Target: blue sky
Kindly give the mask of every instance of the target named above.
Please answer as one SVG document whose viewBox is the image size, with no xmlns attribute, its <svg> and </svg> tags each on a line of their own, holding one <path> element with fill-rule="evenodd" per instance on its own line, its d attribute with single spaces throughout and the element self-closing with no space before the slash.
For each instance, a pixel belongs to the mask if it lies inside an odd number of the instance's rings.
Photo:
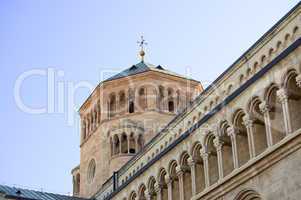
<svg viewBox="0 0 301 200">
<path fill-rule="evenodd" d="M 79 138 L 78 117 L 76 112 L 71 112 L 75 120 L 70 120 L 67 107 L 68 83 L 76 84 L 85 82 L 95 86 L 101 79 L 103 71 L 117 71 L 131 66 L 139 61 L 137 54 L 138 50 L 137 41 L 142 33 L 149 44 L 146 49 L 146 61 L 169 69 L 178 73 L 185 74 L 188 68 L 194 78 L 207 85 L 231 64 L 265 32 L 298 2 L 297 0 L 255 0 L 249 1 L 229 0 L 225 1 L 175 0 L 130 1 L 118 0 L 109 1 L 50 0 L 39 1 L 35 0 L 12 0 L 8 1 L 0 0 L 0 71 L 1 75 L 0 84 L 0 111 L 1 127 L 0 154 L 0 184 L 24 186 L 35 189 L 66 194 L 72 191 L 70 170 L 79 163 Z M 15 99 L 14 90 L 17 81 L 24 72 L 30 72 L 34 69 L 47 73 L 47 68 L 51 68 L 55 71 L 54 98 L 50 101 L 51 105 L 43 114 L 31 114 L 21 109 Z M 49 106 L 47 80 L 47 76 L 42 75 L 26 78 L 19 89 L 23 104 L 34 108 Z M 74 95 L 74 100 L 77 107 L 85 100 L 89 93 L 88 88 L 79 88 Z M 63 109 L 59 110 L 58 98 L 65 97 Z M 64 86 L 65 92 L 59 95 L 59 84 Z"/>
</svg>

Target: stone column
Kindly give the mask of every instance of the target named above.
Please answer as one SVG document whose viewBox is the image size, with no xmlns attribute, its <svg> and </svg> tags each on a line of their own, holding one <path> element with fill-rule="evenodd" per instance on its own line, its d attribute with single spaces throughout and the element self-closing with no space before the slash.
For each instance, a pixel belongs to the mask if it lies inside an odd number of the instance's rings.
<svg viewBox="0 0 301 200">
<path fill-rule="evenodd" d="M 97 126 L 97 113 L 94 109 L 94 130 L 96 130 Z"/>
<path fill-rule="evenodd" d="M 116 104 L 114 109 L 115 111 L 114 116 L 116 116 L 120 114 L 119 112 L 120 110 L 120 103 L 119 94 L 116 94 L 115 98 L 115 102 Z"/>
<path fill-rule="evenodd" d="M 128 106 L 128 112 L 129 110 L 129 106 L 130 102 L 134 102 L 134 111 L 136 111 L 136 101 L 135 96 L 136 96 L 134 91 L 132 91 L 134 90 L 130 88 L 128 91 L 128 99 L 127 97 L 128 101 L 128 104 L 127 102 Z"/>
<path fill-rule="evenodd" d="M 255 151 L 254 136 L 254 129 L 253 124 L 254 126 L 254 119 L 253 121 L 249 115 L 245 115 L 243 118 L 243 125 L 246 127 L 247 131 L 248 138 L 248 142 L 250 157 L 251 159 L 255 157 L 256 155 Z"/>
<path fill-rule="evenodd" d="M 215 137 L 213 143 L 214 141 L 214 146 L 215 146 L 217 153 L 218 167 L 219 179 L 220 181 L 223 177 L 223 166 L 222 151 L 222 143 L 218 137 Z"/>
<path fill-rule="evenodd" d="M 140 200 L 148 200 L 146 196 L 140 197 L 142 196 L 138 196 L 139 197 L 136 199 Z"/>
<path fill-rule="evenodd" d="M 116 152 L 115 148 L 115 144 L 114 137 L 112 137 L 112 149 L 111 147 L 112 151 L 111 155 L 113 155 L 111 156 L 115 155 L 115 150 Z"/>
<path fill-rule="evenodd" d="M 158 183 L 155 187 L 156 197 L 157 195 L 157 200 L 162 200 L 162 186 L 159 184 Z"/>
<path fill-rule="evenodd" d="M 87 114 L 87 135 L 89 135 L 90 134 L 91 124 L 90 116 L 91 115 Z"/>
<path fill-rule="evenodd" d="M 157 103 L 157 97 L 155 88 L 151 87 L 149 87 L 148 86 L 146 95 L 147 97 L 147 110 L 154 111 L 156 110 L 157 105 L 156 101 Z"/>
<path fill-rule="evenodd" d="M 184 176 L 183 171 L 180 166 L 177 166 L 176 168 L 176 172 L 178 177 L 179 183 L 179 192 L 180 200 L 184 200 L 184 189 L 183 174 Z"/>
<path fill-rule="evenodd" d="M 228 128 L 227 129 L 227 135 L 230 136 L 231 139 L 233 159 L 234 169 L 238 169 L 239 166 L 238 159 L 237 145 L 236 134 L 234 127 L 233 126 Z"/>
<path fill-rule="evenodd" d="M 265 124 L 266 130 L 266 134 L 268 147 L 271 147 L 273 145 L 273 141 L 271 129 L 270 115 L 269 114 L 270 109 L 267 103 L 265 102 L 266 101 L 262 102 L 259 106 L 261 112 L 263 113 L 264 117 Z"/>
<path fill-rule="evenodd" d="M 101 117 L 101 113 L 99 104 L 97 104 L 97 121 L 98 127 L 100 125 Z"/>
<path fill-rule="evenodd" d="M 135 136 L 135 153 L 139 152 L 138 151 L 138 136 Z"/>
<path fill-rule="evenodd" d="M 173 182 L 172 177 L 168 176 L 166 176 L 165 180 L 166 180 L 168 191 L 168 200 L 173 200 L 172 197 L 173 199 L 172 194 L 172 180 Z"/>
<path fill-rule="evenodd" d="M 85 119 L 85 132 L 86 138 L 88 136 L 89 130 L 89 120 L 87 119 Z"/>
<path fill-rule="evenodd" d="M 283 88 L 279 88 L 281 89 L 277 90 L 277 96 L 282 106 L 283 113 L 285 126 L 286 134 L 290 134 L 292 131 L 290 115 L 289 111 L 288 100 L 288 96 L 287 91 Z"/>
<path fill-rule="evenodd" d="M 100 107 L 102 111 L 101 113 L 100 111 L 100 119 L 107 119 L 108 115 L 108 110 L 106 100 L 105 96 L 104 98 L 103 96 L 102 101 L 100 104 Z M 105 94 L 100 94 L 103 95 Z"/>
<path fill-rule="evenodd" d="M 123 113 L 128 113 L 129 111 L 129 101 L 130 103 L 129 99 L 129 95 L 126 91 L 125 94 L 125 105 L 123 109 L 125 109 L 123 111 L 125 112 Z"/>
<path fill-rule="evenodd" d="M 90 114 L 90 132 L 91 134 L 94 128 L 93 114 Z"/>
<path fill-rule="evenodd" d="M 168 92 L 166 87 L 164 91 L 164 96 L 163 100 L 162 104 L 163 102 L 163 110 L 164 112 L 168 112 Z"/>
<path fill-rule="evenodd" d="M 181 97 L 181 93 L 179 93 L 181 92 L 177 93 L 176 101 L 177 107 L 176 105 L 177 109 L 177 113 L 179 113 L 182 107 L 182 103 L 181 105 L 182 102 Z"/>
<path fill-rule="evenodd" d="M 119 154 L 121 154 L 121 146 L 122 148 L 121 143 L 121 135 L 118 135 L 119 141 Z"/>
<path fill-rule="evenodd" d="M 145 195 L 145 199 L 147 200 L 151 200 L 151 194 L 148 193 Z"/>
<path fill-rule="evenodd" d="M 130 135 L 127 135 L 127 152 L 129 155 L 130 151 Z"/>
<path fill-rule="evenodd" d="M 93 122 L 93 114 L 90 114 L 90 130 L 89 130 L 91 134 L 93 131 L 93 125 L 94 127 Z"/>
<path fill-rule="evenodd" d="M 91 122 L 90 131 L 93 132 L 94 128 L 94 114 L 92 111 L 91 116 Z"/>
<path fill-rule="evenodd" d="M 190 157 L 188 159 L 188 164 L 190 167 L 191 174 L 191 178 L 192 184 L 191 183 L 192 189 L 192 196 L 195 196 L 196 194 L 196 164 L 194 160 Z"/>
<path fill-rule="evenodd" d="M 200 152 L 201 156 L 203 160 L 204 168 L 205 183 L 205 187 L 209 187 L 210 185 L 209 169 L 208 166 L 208 154 L 205 150 L 201 149 Z"/>
<path fill-rule="evenodd" d="M 94 121 L 93 126 L 93 130 L 95 130 L 97 126 L 97 114 L 94 109 L 93 114 L 93 123 Z"/>
</svg>

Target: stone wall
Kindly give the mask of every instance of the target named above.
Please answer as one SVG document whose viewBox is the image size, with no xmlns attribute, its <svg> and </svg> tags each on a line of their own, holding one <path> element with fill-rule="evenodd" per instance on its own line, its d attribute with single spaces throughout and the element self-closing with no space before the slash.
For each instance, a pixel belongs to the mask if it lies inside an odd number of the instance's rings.
<svg viewBox="0 0 301 200">
<path fill-rule="evenodd" d="M 109 199 L 127 199 L 131 200 L 144 199 L 173 200 L 206 199 L 298 199 L 301 193 L 298 189 L 300 185 L 300 145 L 301 119 L 299 115 L 301 102 L 301 51 L 300 16 L 301 8 L 300 3 L 281 20 L 228 69 L 189 106 L 166 126 L 160 134 L 150 143 L 129 163 L 121 169 L 118 181 L 118 188 L 106 198 Z M 135 170 L 139 166 L 143 166 L 139 170 Z M 125 176 L 129 177 L 126 181 Z"/>
</svg>

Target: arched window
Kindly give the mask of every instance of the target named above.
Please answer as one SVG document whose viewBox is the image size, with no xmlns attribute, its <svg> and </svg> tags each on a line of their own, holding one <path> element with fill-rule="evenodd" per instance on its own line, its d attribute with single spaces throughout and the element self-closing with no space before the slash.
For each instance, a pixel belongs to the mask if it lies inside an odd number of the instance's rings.
<svg viewBox="0 0 301 200">
<path fill-rule="evenodd" d="M 159 172 L 158 179 L 158 185 L 160 185 L 161 189 L 161 198 L 159 199 L 166 200 L 168 199 L 168 193 L 167 188 L 166 177 L 167 173 L 163 167 Z"/>
<path fill-rule="evenodd" d="M 164 99 L 165 95 L 164 97 L 165 90 L 164 87 L 160 85 L 159 88 L 158 102 L 159 106 L 159 110 L 164 110 Z"/>
<path fill-rule="evenodd" d="M 125 113 L 126 109 L 126 98 L 124 90 L 123 92 L 122 90 L 119 94 L 119 113 Z"/>
<path fill-rule="evenodd" d="M 121 140 L 121 153 L 128 153 L 128 144 L 127 135 L 124 133 L 122 133 Z"/>
<path fill-rule="evenodd" d="M 109 100 L 109 116 L 112 117 L 115 115 L 116 111 L 116 98 L 115 94 L 111 94 Z"/>
<path fill-rule="evenodd" d="M 198 141 L 194 146 L 192 151 L 192 155 L 193 159 L 195 162 L 195 168 L 196 186 L 196 193 L 198 193 L 204 190 L 205 188 L 205 180 L 204 167 L 204 163 L 202 157 L 200 156 L 200 152 L 202 147 L 200 143 Z"/>
<path fill-rule="evenodd" d="M 86 114 L 88 115 L 88 132 L 89 136 L 92 130 L 92 123 L 93 125 L 92 117 L 90 113 Z"/>
<path fill-rule="evenodd" d="M 301 117 L 300 113 L 301 109 L 301 88 L 296 84 L 296 80 L 297 74 L 294 72 L 290 72 L 288 76 L 286 81 L 286 85 L 288 96 L 288 100 L 290 117 L 292 129 L 293 132 L 301 128 Z"/>
<path fill-rule="evenodd" d="M 136 147 L 135 149 L 136 145 L 134 135 L 134 133 L 132 133 L 130 134 L 129 145 L 129 153 L 132 154 L 136 153 Z"/>
<path fill-rule="evenodd" d="M 98 125 L 101 121 L 101 110 L 100 101 L 98 101 L 97 106 L 97 113 L 98 117 L 97 115 L 98 123 Z"/>
<path fill-rule="evenodd" d="M 128 109 L 129 113 L 134 113 L 135 111 L 135 106 L 134 101 L 135 97 L 134 93 L 132 89 L 129 89 L 129 98 L 128 96 L 129 101 L 128 104 L 129 102 Z"/>
<path fill-rule="evenodd" d="M 129 103 L 129 113 L 134 113 L 135 112 L 134 107 L 134 103 L 135 102 L 131 101 Z"/>
<path fill-rule="evenodd" d="M 215 148 L 213 140 L 214 140 L 215 136 L 211 134 L 207 139 L 207 145 L 208 161 L 209 175 L 209 179 L 210 185 L 211 185 L 217 182 L 219 178 L 218 170 L 218 166 L 217 153 L 216 148 Z"/>
<path fill-rule="evenodd" d="M 170 112 L 174 112 L 175 111 L 174 104 L 174 99 L 173 95 L 174 97 L 173 91 L 170 87 L 168 90 L 168 111 Z"/>
<path fill-rule="evenodd" d="M 187 152 L 184 152 L 181 159 L 181 168 L 184 169 L 183 171 L 184 195 L 184 199 L 190 199 L 192 195 L 192 188 L 191 183 L 192 185 L 191 175 L 190 166 L 188 164 L 188 160 L 189 156 Z"/>
<path fill-rule="evenodd" d="M 90 117 L 91 121 L 90 130 L 93 131 L 95 127 L 94 113 L 92 112 L 90 112 Z"/>
<path fill-rule="evenodd" d="M 174 112 L 174 103 L 171 99 L 168 103 L 168 111 L 170 112 Z"/>
<path fill-rule="evenodd" d="M 250 158 L 250 152 L 248 140 L 248 135 L 247 130 L 244 124 L 243 118 L 245 115 L 245 113 L 241 110 L 239 110 L 235 113 L 233 121 L 236 137 L 237 144 L 238 160 L 239 166 L 241 166 L 247 162 Z"/>
<path fill-rule="evenodd" d="M 92 159 L 89 164 L 88 166 L 88 170 L 87 177 L 88 183 L 92 183 L 94 179 L 96 171 L 96 164 L 94 159 Z"/>
<path fill-rule="evenodd" d="M 147 188 L 148 186 L 148 191 L 150 196 L 150 200 L 156 200 L 157 198 L 156 192 L 155 189 L 156 180 L 155 179 L 153 176 L 151 176 L 148 181 L 148 185 Z"/>
<path fill-rule="evenodd" d="M 138 194 L 138 198 L 139 200 L 143 200 L 146 199 L 146 186 L 143 184 L 139 186 Z"/>
<path fill-rule="evenodd" d="M 251 100 L 249 111 L 250 109 L 250 114 L 254 120 L 253 125 L 253 134 L 255 151 L 255 155 L 259 155 L 261 153 L 268 147 L 267 140 L 266 127 L 264 117 L 260 109 L 259 105 L 262 103 L 258 97 L 256 97 Z"/>
<path fill-rule="evenodd" d="M 178 166 L 176 161 L 174 160 L 170 162 L 169 167 L 169 173 L 172 183 L 171 181 L 172 187 L 172 195 L 171 199 L 173 199 L 178 200 L 179 198 L 179 179 L 177 178 L 176 167 Z"/>
<path fill-rule="evenodd" d="M 97 127 L 98 125 L 97 112 L 96 108 L 93 112 L 94 118 L 94 131 Z"/>
<path fill-rule="evenodd" d="M 145 88 L 140 88 L 139 91 L 139 100 L 138 98 L 139 106 L 140 110 L 143 111 L 147 108 L 147 103 L 146 92 Z"/>
<path fill-rule="evenodd" d="M 176 93 L 176 102 L 177 112 L 181 111 L 179 110 L 182 109 L 181 104 L 181 94 L 179 90 L 177 90 Z"/>
<path fill-rule="evenodd" d="M 227 129 L 230 128 L 230 127 L 227 121 L 225 121 L 221 124 L 220 128 L 221 132 L 220 140 L 222 141 L 222 155 L 223 171 L 223 175 L 225 176 L 231 173 L 234 169 L 234 160 L 233 156 L 231 139 L 229 135 L 227 133 Z"/>
<path fill-rule="evenodd" d="M 277 98 L 277 93 L 278 87 L 274 85 L 273 85 L 268 89 L 267 98 L 267 99 L 269 107 L 270 126 L 269 128 L 271 129 L 272 137 L 273 144 L 277 143 L 285 137 L 285 129 L 283 112 L 281 103 L 279 101 Z"/>
<path fill-rule="evenodd" d="M 120 152 L 120 144 L 119 137 L 116 135 L 114 135 L 113 140 L 113 146 L 114 144 L 113 149 L 113 155 L 119 154 Z"/>
</svg>

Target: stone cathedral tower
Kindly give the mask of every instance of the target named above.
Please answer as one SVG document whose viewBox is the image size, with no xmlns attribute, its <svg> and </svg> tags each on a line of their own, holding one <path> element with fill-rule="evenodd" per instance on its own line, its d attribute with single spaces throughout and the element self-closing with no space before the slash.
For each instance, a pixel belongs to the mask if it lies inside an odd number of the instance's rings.
<svg viewBox="0 0 301 200">
<path fill-rule="evenodd" d="M 197 95 L 203 90 L 201 84 L 197 81 L 190 79 L 167 70 L 160 66 L 155 66 L 144 62 L 144 52 L 142 48 L 140 54 L 141 58 L 141 62 L 102 82 L 98 85 L 81 107 L 79 111 L 81 123 L 80 164 L 72 170 L 74 190 L 74 195 L 84 197 L 90 197 L 97 192 L 104 182 L 112 176 L 122 166 L 159 132 L 159 131 Z"/>
</svg>

